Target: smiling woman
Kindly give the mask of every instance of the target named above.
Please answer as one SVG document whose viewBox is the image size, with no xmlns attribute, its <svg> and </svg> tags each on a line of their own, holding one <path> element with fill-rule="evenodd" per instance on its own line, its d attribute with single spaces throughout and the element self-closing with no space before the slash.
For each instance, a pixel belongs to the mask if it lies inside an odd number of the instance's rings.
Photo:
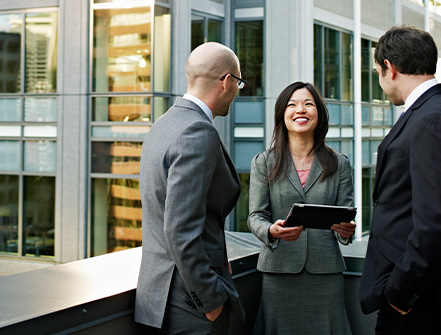
<svg viewBox="0 0 441 335">
<path fill-rule="evenodd" d="M 275 126 L 270 149 L 255 156 L 251 164 L 249 214 L 248 225 L 252 233 L 262 241 L 257 270 L 263 271 L 261 303 L 255 327 L 255 334 L 298 333 L 325 333 L 350 334 L 350 329 L 345 309 L 342 272 L 345 268 L 337 241 L 346 245 L 355 231 L 355 224 L 342 222 L 329 229 L 303 229 L 303 227 L 285 227 L 286 221 L 280 218 L 286 218 L 294 202 L 343 206 L 352 206 L 353 196 L 351 170 L 348 159 L 325 145 L 325 137 L 328 130 L 328 112 L 323 100 L 315 87 L 310 83 L 295 82 L 284 89 L 278 97 L 275 107 Z M 311 320 L 311 315 L 320 315 L 324 318 Z M 310 304 L 325 300 L 329 302 L 324 304 Z"/>
</svg>

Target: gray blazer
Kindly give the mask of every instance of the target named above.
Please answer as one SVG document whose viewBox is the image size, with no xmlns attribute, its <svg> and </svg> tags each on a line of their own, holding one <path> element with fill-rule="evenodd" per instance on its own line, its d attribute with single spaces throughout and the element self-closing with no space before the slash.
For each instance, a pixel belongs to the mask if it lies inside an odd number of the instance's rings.
<svg viewBox="0 0 441 335">
<path fill-rule="evenodd" d="M 136 292 L 135 321 L 158 328 L 162 326 L 163 319 L 173 273 L 177 271 L 185 283 L 186 291 L 182 293 L 184 302 L 191 301 L 200 313 L 206 313 L 224 304 L 234 314 L 244 319 L 244 313 L 239 301 L 238 295 L 228 270 L 228 261 L 225 242 L 224 221 L 237 202 L 241 187 L 237 173 L 217 131 L 204 113 L 195 103 L 179 97 L 168 112 L 154 123 L 144 142 L 141 156 L 140 187 L 142 206 L 142 232 L 143 236 L 142 259 L 138 284 Z"/>
<path fill-rule="evenodd" d="M 342 238 L 332 230 L 306 229 L 302 232 L 298 240 L 290 242 L 282 240 L 269 240 L 268 234 L 269 226 L 279 219 L 285 219 L 293 203 L 304 203 L 347 206 L 353 206 L 353 189 L 351 169 L 348 159 L 344 156 L 337 153 L 338 161 L 338 171 L 321 182 L 320 177 L 323 170 L 319 162 L 315 157 L 303 189 L 294 165 L 291 159 L 289 172 L 287 178 L 268 183 L 268 176 L 274 164 L 274 156 L 266 151 L 255 156 L 251 164 L 250 191 L 250 213 L 248 219 L 248 228 L 263 242 L 258 262 L 258 269 L 263 272 L 284 273 L 300 273 L 304 268 L 312 274 L 337 273 L 345 270 L 344 262 L 337 241 L 347 245 L 348 240 Z"/>
</svg>

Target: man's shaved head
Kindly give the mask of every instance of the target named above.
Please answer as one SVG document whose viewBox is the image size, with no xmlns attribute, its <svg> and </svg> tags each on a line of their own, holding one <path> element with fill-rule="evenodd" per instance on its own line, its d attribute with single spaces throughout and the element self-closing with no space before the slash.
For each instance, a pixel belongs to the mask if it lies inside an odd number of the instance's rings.
<svg viewBox="0 0 441 335">
<path fill-rule="evenodd" d="M 237 57 L 231 49 L 219 43 L 213 42 L 209 42 L 201 45 L 194 49 L 187 60 L 185 69 L 186 71 L 186 76 L 189 88 L 193 88 L 196 85 L 201 85 L 207 89 L 209 89 L 216 84 L 216 80 L 220 79 L 224 74 L 231 73 L 235 75 L 240 75 L 239 71 L 239 61 Z"/>
</svg>

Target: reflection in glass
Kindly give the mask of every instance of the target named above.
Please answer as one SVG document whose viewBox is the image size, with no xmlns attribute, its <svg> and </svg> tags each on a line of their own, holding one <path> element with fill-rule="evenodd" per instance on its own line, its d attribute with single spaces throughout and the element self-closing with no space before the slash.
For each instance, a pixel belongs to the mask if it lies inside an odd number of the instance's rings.
<svg viewBox="0 0 441 335">
<path fill-rule="evenodd" d="M 342 45 L 342 73 L 341 84 L 342 90 L 341 99 L 347 101 L 352 101 L 352 59 L 351 55 L 352 51 L 352 38 L 350 34 L 345 33 L 341 33 Z"/>
<path fill-rule="evenodd" d="M 100 122 L 111 121 L 125 122 L 132 121 L 151 121 L 151 97 L 120 96 L 118 97 L 95 97 L 92 101 L 92 121 L 102 121 Z"/>
<path fill-rule="evenodd" d="M 19 188 L 19 177 L 14 175 L 0 175 L 0 252 L 18 253 L 18 208 L 19 196 L 18 192 Z"/>
<path fill-rule="evenodd" d="M 0 122 L 18 122 L 20 121 L 21 111 L 21 99 L 18 99 L 7 98 L 3 99 L 0 99 Z M 2 78 L 2 76 L 0 73 L 0 78 Z M 0 35 L 1 37 L 1 32 Z"/>
<path fill-rule="evenodd" d="M 170 106 L 170 99 L 167 97 L 154 97 L 154 121 L 158 120 L 162 115 L 166 113 L 166 112 Z"/>
<path fill-rule="evenodd" d="M 25 70 L 26 92 L 31 93 L 45 93 L 56 92 L 57 84 L 56 80 L 57 68 L 57 12 L 49 12 L 47 13 L 32 13 L 26 14 L 25 22 L 26 30 L 26 65 Z"/>
<path fill-rule="evenodd" d="M 24 227 L 23 250 L 26 255 L 33 255 L 37 257 L 42 256 L 54 256 L 55 228 L 55 177 L 39 176 L 24 176 L 23 197 L 23 223 Z"/>
<path fill-rule="evenodd" d="M 241 232 L 250 232 L 247 225 L 247 221 L 249 210 L 249 193 L 250 173 L 241 173 L 239 175 L 242 187 L 242 190 L 239 198 L 235 208 L 235 225 L 234 230 Z"/>
<path fill-rule="evenodd" d="M 154 77 L 153 82 L 155 92 L 166 92 L 170 91 L 170 84 L 171 40 L 171 19 L 170 10 L 166 8 L 155 6 L 154 17 L 154 52 L 154 56 L 153 61 L 154 69 L 153 73 Z"/>
<path fill-rule="evenodd" d="M 375 102 L 383 102 L 383 92 L 381 87 L 379 83 L 379 80 L 378 75 L 376 71 L 375 60 L 374 56 L 375 50 L 377 43 L 373 42 L 371 44 L 371 49 L 372 69 L 371 75 L 372 89 L 372 101 Z"/>
<path fill-rule="evenodd" d="M 142 142 L 92 142 L 92 173 L 133 174 L 139 174 L 140 166 L 140 159 L 142 147 Z"/>
<path fill-rule="evenodd" d="M 361 41 L 361 97 L 362 101 L 369 102 L 370 100 L 370 71 L 371 71 L 370 67 L 372 63 L 371 60 L 371 56 L 370 41 L 362 38 Z"/>
<path fill-rule="evenodd" d="M 57 102 L 55 98 L 26 98 L 24 105 L 24 122 L 56 122 Z"/>
<path fill-rule="evenodd" d="M 223 33 L 222 35 L 223 29 L 223 25 L 222 21 L 217 20 L 209 18 L 208 18 L 207 22 L 208 26 L 208 31 L 207 42 L 217 42 L 222 43 L 222 39 Z"/>
<path fill-rule="evenodd" d="M 93 77 L 92 90 L 99 92 L 151 91 L 151 54 L 152 50 L 151 7 L 137 7 L 135 8 L 101 9 L 94 9 L 93 70 Z"/>
<path fill-rule="evenodd" d="M 366 167 L 362 169 L 362 232 L 368 232 L 370 229 L 371 216 L 372 208 L 372 191 L 373 182 L 371 177 L 371 173 L 372 167 Z"/>
<path fill-rule="evenodd" d="M 0 72 L 0 93 L 15 93 L 20 92 L 21 70 L 20 72 L 21 52 L 21 42 L 22 20 L 22 15 L 18 14 L 5 14 L 0 16 L 0 53 L 1 65 Z M 2 119 L 0 113 L 0 121 Z"/>
<path fill-rule="evenodd" d="M 130 179 L 100 179 L 96 178 L 92 180 L 92 199 L 91 252 L 91 256 L 95 256 L 107 253 L 126 249 L 141 246 L 142 242 L 142 218 L 141 203 L 139 189 L 139 181 Z"/>
<path fill-rule="evenodd" d="M 56 142 L 54 141 L 38 140 L 40 141 L 24 141 L 24 171 L 43 172 L 56 172 Z"/>
<path fill-rule="evenodd" d="M 341 105 L 341 119 L 342 117 L 341 123 L 344 125 L 352 125 L 353 123 L 353 110 L 352 105 Z"/>
<path fill-rule="evenodd" d="M 7 140 L 5 141 L 1 140 L 0 143 L 0 171 L 20 171 L 20 145 L 19 141 L 11 141 Z"/>
<path fill-rule="evenodd" d="M 192 15 L 191 28 L 191 50 L 195 49 L 198 46 L 206 42 L 205 35 L 205 18 L 201 16 L 196 15 Z"/>
<path fill-rule="evenodd" d="M 323 28 L 319 25 L 314 25 L 314 84 L 321 92 L 323 88 Z"/>
<path fill-rule="evenodd" d="M 258 20 L 256 21 L 239 21 L 235 23 L 235 50 L 240 62 L 242 77 L 248 81 L 247 86 L 238 92 L 240 96 L 263 96 L 263 20 Z"/>
<path fill-rule="evenodd" d="M 92 126 L 92 137 L 111 138 L 141 138 L 143 139 L 150 129 L 150 125 L 147 125 L 142 127 L 138 126 L 139 127 L 121 126 Z"/>
<path fill-rule="evenodd" d="M 340 99 L 340 45 L 339 32 L 335 30 L 327 28 L 324 28 L 324 94 L 325 98 Z"/>
</svg>

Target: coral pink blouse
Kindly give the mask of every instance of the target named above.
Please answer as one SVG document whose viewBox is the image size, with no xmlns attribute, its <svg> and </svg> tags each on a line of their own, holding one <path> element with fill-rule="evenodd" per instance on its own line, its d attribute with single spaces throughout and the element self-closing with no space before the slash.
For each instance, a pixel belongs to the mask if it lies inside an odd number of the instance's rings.
<svg viewBox="0 0 441 335">
<path fill-rule="evenodd" d="M 307 169 L 303 170 L 297 170 L 298 175 L 300 179 L 303 189 L 304 187 L 306 182 L 310 169 Z"/>
</svg>

